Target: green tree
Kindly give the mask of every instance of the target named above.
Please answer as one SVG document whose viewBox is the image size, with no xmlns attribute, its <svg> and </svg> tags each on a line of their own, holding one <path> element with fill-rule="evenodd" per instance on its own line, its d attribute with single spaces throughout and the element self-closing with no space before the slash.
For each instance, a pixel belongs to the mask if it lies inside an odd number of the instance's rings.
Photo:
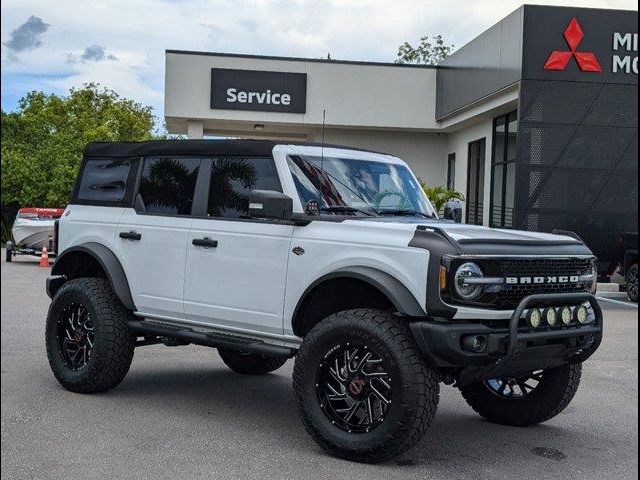
<svg viewBox="0 0 640 480">
<path fill-rule="evenodd" d="M 453 53 L 454 49 L 454 45 L 446 45 L 441 35 L 435 35 L 430 39 L 430 35 L 426 35 L 420 38 L 419 44 L 415 47 L 406 42 L 399 46 L 395 63 L 410 64 L 415 64 L 436 65 L 440 63 L 447 57 Z"/>
<path fill-rule="evenodd" d="M 449 189 L 444 186 L 427 187 L 422 181 L 421 183 L 422 188 L 437 212 L 440 214 L 444 206 L 449 200 L 457 200 L 464 201 L 464 195 L 456 190 Z"/>
<path fill-rule="evenodd" d="M 113 91 L 91 82 L 78 89 L 72 88 L 66 97 L 35 91 L 29 93 L 20 100 L 16 112 L 1 112 L 1 197 L 3 224 L 12 219 L 18 206 L 64 206 L 68 200 L 86 143 L 96 141 L 139 141 L 153 138 L 155 121 L 151 107 L 121 97 Z"/>
</svg>

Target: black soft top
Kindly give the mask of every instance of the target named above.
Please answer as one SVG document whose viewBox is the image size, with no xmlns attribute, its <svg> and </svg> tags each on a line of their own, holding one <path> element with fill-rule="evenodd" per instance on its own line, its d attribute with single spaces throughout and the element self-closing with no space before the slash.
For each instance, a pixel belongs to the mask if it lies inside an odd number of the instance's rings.
<svg viewBox="0 0 640 480">
<path fill-rule="evenodd" d="M 230 157 L 235 156 L 271 156 L 273 148 L 277 145 L 323 146 L 319 143 L 308 143 L 281 141 L 240 139 L 234 140 L 161 140 L 137 142 L 96 142 L 87 144 L 84 151 L 84 157 L 129 157 L 152 156 L 188 156 L 193 155 Z M 338 148 L 376 153 L 382 153 L 345 146 L 324 144 L 325 148 Z"/>
</svg>

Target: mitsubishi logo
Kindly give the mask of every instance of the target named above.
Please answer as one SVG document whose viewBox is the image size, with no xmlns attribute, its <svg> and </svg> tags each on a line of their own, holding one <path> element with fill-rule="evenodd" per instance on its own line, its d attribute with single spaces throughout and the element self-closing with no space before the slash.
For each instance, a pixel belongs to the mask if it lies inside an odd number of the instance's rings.
<svg viewBox="0 0 640 480">
<path fill-rule="evenodd" d="M 573 17 L 569 24 L 564 31 L 563 35 L 571 51 L 552 51 L 543 68 L 546 70 L 565 70 L 572 57 L 575 58 L 580 70 L 584 72 L 602 72 L 601 66 L 595 54 L 591 52 L 576 51 L 584 37 L 584 33 L 576 17 Z"/>
</svg>

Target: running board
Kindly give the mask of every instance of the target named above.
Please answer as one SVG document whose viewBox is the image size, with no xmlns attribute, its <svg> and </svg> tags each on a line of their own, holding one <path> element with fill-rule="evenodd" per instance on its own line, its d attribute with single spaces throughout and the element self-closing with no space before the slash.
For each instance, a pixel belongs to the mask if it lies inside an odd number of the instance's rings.
<svg viewBox="0 0 640 480">
<path fill-rule="evenodd" d="M 197 332 L 187 328 L 162 325 L 145 321 L 128 321 L 129 328 L 135 333 L 139 335 L 148 335 L 173 338 L 193 344 L 217 348 L 225 348 L 255 353 L 272 356 L 286 356 L 291 359 L 295 354 L 295 349 L 288 347 L 271 344 L 258 340 L 225 334 Z"/>
</svg>

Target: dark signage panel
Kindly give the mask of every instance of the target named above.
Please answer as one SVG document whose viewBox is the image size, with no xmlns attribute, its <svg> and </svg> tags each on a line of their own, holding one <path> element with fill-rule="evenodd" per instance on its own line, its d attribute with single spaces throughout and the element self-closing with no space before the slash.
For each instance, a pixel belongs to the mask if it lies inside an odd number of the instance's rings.
<svg viewBox="0 0 640 480">
<path fill-rule="evenodd" d="M 523 78 L 528 79 L 630 84 L 638 84 L 638 19 L 637 12 L 531 6 L 525 6 L 523 50 Z"/>
<path fill-rule="evenodd" d="M 307 75 L 302 73 L 225 69 L 213 68 L 211 78 L 211 109 L 222 109 L 295 113 L 306 113 L 306 89 Z"/>
</svg>

